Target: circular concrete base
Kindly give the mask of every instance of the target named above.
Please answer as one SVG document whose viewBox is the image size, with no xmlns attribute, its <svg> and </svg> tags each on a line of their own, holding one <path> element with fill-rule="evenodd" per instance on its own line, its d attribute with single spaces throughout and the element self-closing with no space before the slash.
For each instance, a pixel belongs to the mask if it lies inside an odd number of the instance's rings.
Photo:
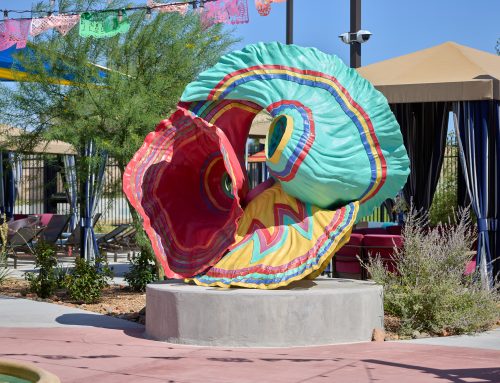
<svg viewBox="0 0 500 383">
<path fill-rule="evenodd" d="M 383 294 L 382 287 L 371 282 L 345 279 L 317 279 L 313 281 L 303 280 L 277 290 L 263 290 L 239 288 L 226 289 L 203 287 L 176 282 L 165 282 L 147 285 L 146 326 L 146 335 L 153 339 L 175 343 L 209 346 L 254 347 L 286 347 L 319 345 L 366 341 L 371 340 L 373 328 L 383 328 Z"/>
</svg>

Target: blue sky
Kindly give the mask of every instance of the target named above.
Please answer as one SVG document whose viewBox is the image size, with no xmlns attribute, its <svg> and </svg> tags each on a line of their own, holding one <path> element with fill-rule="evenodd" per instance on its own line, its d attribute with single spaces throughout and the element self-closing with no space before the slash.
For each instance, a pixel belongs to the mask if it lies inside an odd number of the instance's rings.
<svg viewBox="0 0 500 383">
<path fill-rule="evenodd" d="M 362 64 L 368 64 L 439 44 L 450 40 L 464 45 L 494 53 L 496 41 L 500 36 L 500 0 L 363 0 L 362 11 L 362 27 L 371 31 L 374 35 L 369 42 L 363 45 L 362 56 Z M 349 0 L 295 0 L 295 25 L 294 42 L 299 45 L 316 47 L 325 52 L 337 55 L 348 63 L 349 51 L 348 46 L 340 42 L 337 36 L 349 30 Z M 243 40 L 235 48 L 239 48 L 246 44 L 261 41 L 285 41 L 285 3 L 274 3 L 271 14 L 266 17 L 259 16 L 255 9 L 253 0 L 248 0 L 250 12 L 250 24 L 235 26 L 235 34 Z M 32 0 L 0 0 L 0 9 L 31 9 Z M 146 3 L 146 0 L 135 0 L 134 3 Z"/>
<path fill-rule="evenodd" d="M 362 28 L 369 30 L 373 33 L 371 40 L 362 46 L 362 64 L 368 64 L 415 51 L 448 41 L 452 41 L 475 48 L 495 53 L 495 44 L 500 35 L 500 0 L 362 0 Z M 349 55 L 349 48 L 338 39 L 338 34 L 349 31 L 349 0 L 295 0 L 294 35 L 294 43 L 305 46 L 314 46 L 325 52 L 337 55 L 347 62 Z M 259 16 L 255 10 L 252 0 L 248 2 L 250 7 L 250 23 L 236 27 L 237 35 L 243 38 L 242 43 L 251 43 L 259 41 L 285 41 L 285 3 L 274 4 L 271 14 L 266 17 Z"/>
</svg>

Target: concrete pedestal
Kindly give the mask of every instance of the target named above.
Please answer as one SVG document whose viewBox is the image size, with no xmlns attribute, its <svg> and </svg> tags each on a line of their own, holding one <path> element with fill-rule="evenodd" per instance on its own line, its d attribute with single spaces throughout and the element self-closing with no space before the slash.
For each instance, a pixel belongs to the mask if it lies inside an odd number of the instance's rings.
<svg viewBox="0 0 500 383">
<path fill-rule="evenodd" d="M 299 281 L 285 288 L 274 290 L 262 290 L 238 288 L 223 289 L 203 287 L 176 282 L 166 282 L 147 285 L 146 333 L 149 338 L 174 343 L 209 346 L 246 347 L 286 347 L 319 345 L 366 341 L 370 341 L 373 329 L 383 327 L 383 296 L 382 287 L 371 282 L 345 279 L 317 279 L 313 281 Z"/>
</svg>

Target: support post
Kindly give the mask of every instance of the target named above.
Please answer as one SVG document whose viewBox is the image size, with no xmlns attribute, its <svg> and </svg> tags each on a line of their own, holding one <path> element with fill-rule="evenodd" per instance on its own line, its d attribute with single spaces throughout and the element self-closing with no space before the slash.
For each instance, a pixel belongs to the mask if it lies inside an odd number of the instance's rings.
<svg viewBox="0 0 500 383">
<path fill-rule="evenodd" d="M 350 0 L 350 33 L 355 33 L 361 29 L 361 0 Z M 361 66 L 361 44 L 357 42 L 351 42 L 350 45 L 350 68 L 357 68 Z"/>
<path fill-rule="evenodd" d="M 287 0 L 286 3 L 286 44 L 293 44 L 293 0 Z"/>
<path fill-rule="evenodd" d="M 80 220 L 79 224 L 80 236 L 80 257 L 85 259 L 86 255 L 86 248 L 85 233 L 84 220 L 86 216 L 86 204 L 87 206 L 86 197 L 86 187 L 87 183 L 86 181 L 87 175 L 85 174 L 83 161 L 86 161 L 86 148 L 83 144 L 80 153 L 80 188 L 79 192 L 80 208 Z"/>
</svg>

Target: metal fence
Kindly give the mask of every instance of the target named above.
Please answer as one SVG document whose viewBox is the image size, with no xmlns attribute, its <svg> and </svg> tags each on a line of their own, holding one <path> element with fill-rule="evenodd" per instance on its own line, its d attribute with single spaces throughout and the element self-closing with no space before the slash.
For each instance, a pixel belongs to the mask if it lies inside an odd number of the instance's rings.
<svg viewBox="0 0 500 383">
<path fill-rule="evenodd" d="M 66 200 L 64 186 L 61 172 L 62 164 L 59 157 L 52 155 L 22 155 L 22 176 L 19 182 L 15 213 L 24 214 L 37 214 L 47 212 L 66 214 L 70 213 L 70 207 Z M 100 201 L 99 211 L 103 214 L 99 223 L 113 225 L 132 222 L 128 204 L 122 190 L 121 174 L 114 160 L 109 158 L 105 173 L 103 195 Z M 457 194 L 458 154 L 456 136 L 450 133 L 445 151 L 442 170 L 431 210 L 431 215 L 439 216 L 443 214 L 443 210 L 448 211 L 452 210 L 450 204 L 456 206 Z M 247 168 L 249 179 L 250 188 L 255 187 L 270 176 L 265 163 L 248 163 Z M 363 218 L 362 221 L 375 221 L 382 222 L 391 220 L 390 215 L 385 206 L 375 209 L 372 215 Z M 249 145 L 249 155 L 253 154 L 263 149 L 263 144 Z"/>
<path fill-rule="evenodd" d="M 22 175 L 18 184 L 18 193 L 14 210 L 16 214 L 38 214 L 48 212 L 60 214 L 70 214 L 70 206 L 67 202 L 62 173 L 62 164 L 56 155 L 22 155 Z M 127 202 L 121 190 L 122 185 L 120 172 L 114 160 L 110 158 L 107 165 L 104 180 L 102 197 L 99 203 L 99 210 L 102 214 L 99 223 L 113 225 L 132 222 Z"/>
</svg>

